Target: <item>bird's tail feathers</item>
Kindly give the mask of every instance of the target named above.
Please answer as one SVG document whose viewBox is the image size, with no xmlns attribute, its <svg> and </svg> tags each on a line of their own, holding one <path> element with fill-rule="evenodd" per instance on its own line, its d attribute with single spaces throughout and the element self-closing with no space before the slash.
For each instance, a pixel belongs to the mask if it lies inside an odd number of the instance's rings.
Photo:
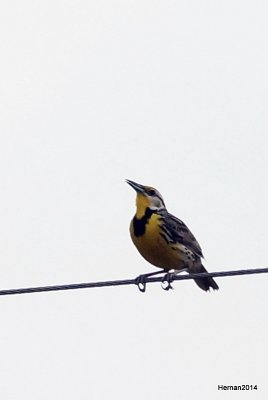
<svg viewBox="0 0 268 400">
<path fill-rule="evenodd" d="M 211 277 L 205 277 L 203 278 L 195 278 L 194 280 L 199 287 L 203 290 L 205 291 L 209 291 L 211 287 L 214 290 L 218 290 L 219 288 L 217 284 L 213 278 Z M 203 265 L 201 264 L 197 271 L 194 271 L 200 273 L 204 272 L 208 272 L 207 271 Z"/>
</svg>

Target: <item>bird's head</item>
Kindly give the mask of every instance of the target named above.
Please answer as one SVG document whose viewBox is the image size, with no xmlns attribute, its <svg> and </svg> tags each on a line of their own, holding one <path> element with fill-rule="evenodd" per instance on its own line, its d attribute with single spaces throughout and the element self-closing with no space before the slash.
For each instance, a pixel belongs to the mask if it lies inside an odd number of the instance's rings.
<svg viewBox="0 0 268 400">
<path fill-rule="evenodd" d="M 163 199 L 159 191 L 154 188 L 150 186 L 144 186 L 140 184 L 134 182 L 130 180 L 126 180 L 127 183 L 135 190 L 137 194 L 136 199 L 137 213 L 137 217 L 140 218 L 143 216 L 147 208 L 152 209 L 150 210 L 157 211 L 163 209 L 165 209 L 165 204 Z"/>
</svg>

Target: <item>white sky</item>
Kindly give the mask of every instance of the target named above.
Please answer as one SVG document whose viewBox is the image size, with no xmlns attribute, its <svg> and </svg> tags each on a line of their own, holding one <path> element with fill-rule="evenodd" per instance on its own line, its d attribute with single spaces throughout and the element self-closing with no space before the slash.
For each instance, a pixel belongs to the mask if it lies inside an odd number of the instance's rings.
<svg viewBox="0 0 268 400">
<path fill-rule="evenodd" d="M 125 178 L 157 187 L 164 196 L 169 211 L 185 221 L 201 243 L 209 270 L 267 267 L 268 192 L 267 187 L 268 147 L 268 6 L 266 1 L 179 1 L 58 1 L 4 1 L 0 11 L 1 62 L 0 67 L 0 241 L 1 289 L 129 278 L 155 269 L 141 258 L 131 242 L 127 228 L 134 212 L 134 191 L 123 182 Z M 176 282 L 174 291 L 164 292 L 159 284 L 149 285 L 146 294 L 142 294 L 133 286 L 14 296 L 0 298 L 1 327 L 0 332 L 0 395 L 5 400 L 89 399 L 100 400 L 168 399 L 268 399 L 267 365 L 268 307 L 267 293 L 268 275 L 216 279 L 221 289 L 216 293 L 203 293 L 192 281 Z M 260 389 L 245 394 L 216 391 L 218 385 L 258 384 Z"/>
</svg>

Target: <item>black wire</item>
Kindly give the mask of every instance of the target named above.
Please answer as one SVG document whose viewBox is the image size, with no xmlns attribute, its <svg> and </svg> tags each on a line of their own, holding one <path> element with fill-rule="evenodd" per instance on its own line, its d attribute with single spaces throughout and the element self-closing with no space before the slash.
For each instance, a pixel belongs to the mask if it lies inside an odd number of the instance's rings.
<svg viewBox="0 0 268 400">
<path fill-rule="evenodd" d="M 0 290 L 0 296 L 8 295 L 21 294 L 43 292 L 57 291 L 78 289 L 99 287 L 114 286 L 119 286 L 137 284 L 136 278 L 134 279 L 130 279 L 110 281 L 95 282 L 85 283 L 71 284 L 59 285 L 25 288 L 14 289 Z M 247 275 L 264 273 L 268 273 L 268 268 L 259 268 L 257 269 L 250 269 L 225 271 L 208 273 L 209 272 L 201 273 L 193 273 L 185 275 L 172 275 L 172 280 L 185 280 L 198 278 L 213 277 L 223 277 L 230 276 Z M 148 277 L 143 281 L 146 283 L 162 282 L 163 277 Z"/>
</svg>

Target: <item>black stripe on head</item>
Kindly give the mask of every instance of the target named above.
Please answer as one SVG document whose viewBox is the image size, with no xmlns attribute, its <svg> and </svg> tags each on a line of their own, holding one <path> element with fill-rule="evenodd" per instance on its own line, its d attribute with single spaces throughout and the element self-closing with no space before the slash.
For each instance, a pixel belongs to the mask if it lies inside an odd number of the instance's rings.
<svg viewBox="0 0 268 400">
<path fill-rule="evenodd" d="M 156 199 L 158 199 L 160 203 L 159 206 L 162 205 L 165 209 L 165 204 L 163 199 L 161 195 L 157 190 L 153 188 L 148 187 L 147 186 L 146 193 L 150 198 L 151 196 L 151 198 L 153 202 L 155 201 L 156 203 Z"/>
<path fill-rule="evenodd" d="M 159 195 L 156 193 L 155 197 L 157 197 L 160 201 L 165 208 L 165 204 L 163 199 L 161 195 Z"/>
</svg>

